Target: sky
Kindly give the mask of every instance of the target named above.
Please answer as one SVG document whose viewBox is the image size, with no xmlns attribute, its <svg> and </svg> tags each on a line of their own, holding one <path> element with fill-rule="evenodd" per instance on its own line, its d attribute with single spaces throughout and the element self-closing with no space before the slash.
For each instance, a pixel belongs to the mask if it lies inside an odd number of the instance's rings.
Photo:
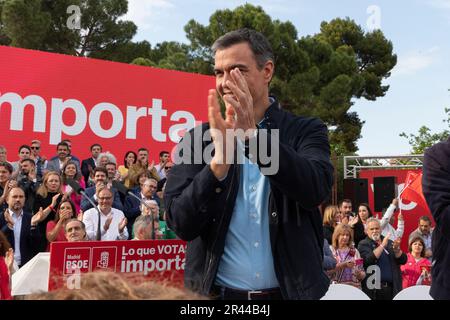
<svg viewBox="0 0 450 320">
<path fill-rule="evenodd" d="M 358 154 L 364 156 L 392 156 L 409 154 L 411 148 L 406 139 L 399 136 L 401 132 L 416 133 L 423 124 L 430 128 L 432 132 L 439 132 L 447 128 L 443 121 L 446 117 L 444 108 L 450 106 L 450 0 L 339 0 L 256 0 L 252 1 L 224 0 L 211 1 L 199 0 L 129 0 L 129 10 L 124 19 L 133 21 L 139 28 L 134 40 L 139 41 L 148 40 L 153 46 L 163 41 L 174 41 L 189 43 L 185 36 L 184 27 L 191 18 L 204 25 L 209 25 L 209 18 L 216 10 L 233 9 L 246 3 L 261 6 L 272 19 L 292 22 L 297 29 L 299 37 L 317 34 L 320 30 L 320 22 L 338 18 L 350 17 L 366 31 L 371 31 L 375 28 L 381 29 L 386 38 L 393 42 L 394 52 L 398 58 L 397 64 L 393 70 L 391 76 L 382 84 L 391 86 L 385 96 L 373 101 L 362 99 L 355 99 L 351 111 L 357 112 L 361 120 L 365 121 L 358 144 Z"/>
</svg>

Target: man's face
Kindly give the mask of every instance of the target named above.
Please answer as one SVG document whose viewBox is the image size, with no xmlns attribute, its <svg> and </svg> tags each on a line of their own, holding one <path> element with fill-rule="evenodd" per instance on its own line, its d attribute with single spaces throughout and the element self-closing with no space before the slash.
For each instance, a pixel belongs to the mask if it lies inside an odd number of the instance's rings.
<svg viewBox="0 0 450 320">
<path fill-rule="evenodd" d="M 29 158 L 31 154 L 30 150 L 29 150 L 26 148 L 22 148 L 21 150 L 20 148 L 19 155 L 19 159 L 22 159 Z"/>
<path fill-rule="evenodd" d="M 98 197 L 97 197 L 100 210 L 104 211 L 108 211 L 111 209 L 113 201 L 113 196 L 111 192 L 107 189 L 103 189 L 103 190 L 99 192 Z"/>
<path fill-rule="evenodd" d="M 7 153 L 6 149 L 2 149 L 4 148 L 0 149 L 0 162 L 5 162 L 7 158 Z"/>
<path fill-rule="evenodd" d="M 19 211 L 23 209 L 25 202 L 25 196 L 24 191 L 20 188 L 13 188 L 9 193 L 7 200 L 8 206 L 12 211 Z"/>
<path fill-rule="evenodd" d="M 167 176 L 171 170 L 173 166 L 173 165 L 174 164 L 169 162 L 165 167 L 165 171 L 166 175 Z"/>
<path fill-rule="evenodd" d="M 96 159 L 101 152 L 102 152 L 102 148 L 99 146 L 94 146 L 91 150 L 92 157 Z"/>
<path fill-rule="evenodd" d="M 68 241 L 71 242 L 83 241 L 85 237 L 86 234 L 82 227 L 82 225 L 80 221 L 71 221 L 66 224 L 65 230 L 65 234 Z"/>
<path fill-rule="evenodd" d="M 346 216 L 348 216 L 352 211 L 352 203 L 350 202 L 343 202 L 340 209 L 341 213 L 345 215 Z"/>
<path fill-rule="evenodd" d="M 145 163 L 146 162 L 148 161 L 148 152 L 146 151 L 139 151 L 138 153 L 138 157 L 140 161 Z"/>
<path fill-rule="evenodd" d="M 29 174 L 34 167 L 34 165 L 32 165 L 29 161 L 25 161 L 20 164 L 21 170 L 23 173 L 28 174 Z"/>
<path fill-rule="evenodd" d="M 160 162 L 162 163 L 166 163 L 169 159 L 169 154 L 167 153 L 168 154 L 163 154 L 160 158 Z"/>
<path fill-rule="evenodd" d="M 146 182 L 142 185 L 142 192 L 146 198 L 147 196 L 148 198 L 153 196 L 157 189 L 157 184 L 155 181 L 151 180 Z"/>
<path fill-rule="evenodd" d="M 33 143 L 31 146 L 32 153 L 34 157 L 38 157 L 40 154 L 40 149 L 41 147 L 39 143 Z"/>
<path fill-rule="evenodd" d="M 58 146 L 57 150 L 58 156 L 61 159 L 65 159 L 69 154 L 69 149 L 65 146 Z"/>
<path fill-rule="evenodd" d="M 7 169 L 3 166 L 0 166 L 0 183 L 4 183 L 10 179 L 11 175 Z"/>
<path fill-rule="evenodd" d="M 420 220 L 419 223 L 419 228 L 421 233 L 425 235 L 429 235 L 431 230 L 431 223 L 428 222 L 423 220 Z"/>
<path fill-rule="evenodd" d="M 256 105 L 268 96 L 268 85 L 271 79 L 273 71 L 273 63 L 268 63 L 260 70 L 257 65 L 254 55 L 248 43 L 240 43 L 224 49 L 217 50 L 215 56 L 215 62 L 216 90 L 222 97 L 229 96 L 236 100 L 238 99 L 232 92 L 227 83 L 228 80 L 234 82 L 230 74 L 233 69 L 238 68 L 245 79 L 254 103 Z"/>
<path fill-rule="evenodd" d="M 368 237 L 375 241 L 376 241 L 380 240 L 381 234 L 380 224 L 376 221 L 371 221 L 367 226 L 367 233 Z"/>
<path fill-rule="evenodd" d="M 113 179 L 115 177 L 116 171 L 116 166 L 112 164 L 108 164 L 107 166 L 106 164 L 106 169 L 108 173 L 108 177 L 109 179 Z"/>
<path fill-rule="evenodd" d="M 95 184 L 99 183 L 100 182 L 105 183 L 107 179 L 107 178 L 104 172 L 97 171 L 94 176 L 94 180 Z"/>
</svg>

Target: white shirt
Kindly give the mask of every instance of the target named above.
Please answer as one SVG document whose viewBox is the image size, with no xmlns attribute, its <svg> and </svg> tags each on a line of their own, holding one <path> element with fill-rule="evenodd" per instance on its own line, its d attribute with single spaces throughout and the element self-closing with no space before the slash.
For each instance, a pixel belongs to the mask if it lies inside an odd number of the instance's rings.
<svg viewBox="0 0 450 320">
<path fill-rule="evenodd" d="M 157 165 L 155 165 L 155 167 L 160 178 L 161 179 L 167 178 L 166 177 L 165 168 L 160 168 L 163 167 L 159 164 Z"/>
<path fill-rule="evenodd" d="M 404 231 L 404 222 L 403 220 L 399 220 L 397 226 L 397 230 L 394 229 L 394 228 L 389 222 L 394 213 L 396 206 L 392 204 L 391 204 L 386 211 L 381 220 L 380 223 L 382 231 L 382 235 L 385 236 L 389 233 L 391 234 L 390 239 L 390 240 L 394 241 L 398 238 L 402 238 Z"/>
<path fill-rule="evenodd" d="M 101 240 L 103 241 L 128 240 L 128 232 L 126 226 L 124 229 L 122 234 L 119 234 L 118 226 L 122 221 L 124 217 L 124 213 L 120 210 L 111 207 L 111 212 L 107 215 L 101 213 L 101 218 L 100 222 L 101 226 Z M 84 213 L 83 218 L 83 222 L 85 223 L 88 239 L 92 240 L 96 240 L 98 225 L 98 213 L 95 208 L 91 208 Z M 107 231 L 105 233 L 104 226 L 107 219 L 112 214 L 112 220 L 110 225 Z"/>
<path fill-rule="evenodd" d="M 9 209 L 8 209 L 14 223 L 13 229 L 14 235 L 14 258 L 18 265 L 21 265 L 21 261 L 20 242 L 22 224 L 23 210 L 21 211 L 19 215 L 18 215 Z"/>
</svg>

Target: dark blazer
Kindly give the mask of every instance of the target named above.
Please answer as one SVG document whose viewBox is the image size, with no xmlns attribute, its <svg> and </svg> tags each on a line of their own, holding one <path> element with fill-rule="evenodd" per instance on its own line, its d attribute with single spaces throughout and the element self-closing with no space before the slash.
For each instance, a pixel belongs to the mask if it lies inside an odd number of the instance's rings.
<svg viewBox="0 0 450 320">
<path fill-rule="evenodd" d="M 267 149 L 274 154 L 271 138 L 279 128 L 279 168 L 273 175 L 267 175 L 270 185 L 268 211 L 269 229 L 274 266 L 282 295 L 284 299 L 319 299 L 327 292 L 330 281 L 323 269 L 323 235 L 322 218 L 318 207 L 330 194 L 333 176 L 333 168 L 330 161 L 330 152 L 327 127 L 318 119 L 299 117 L 283 110 L 275 100 L 266 111 L 264 125 L 270 130 L 258 130 L 257 139 L 262 143 L 266 143 Z M 188 241 L 186 256 L 185 275 L 185 286 L 206 295 L 210 294 L 212 289 L 221 257 L 224 251 L 225 241 L 238 193 L 242 166 L 238 164 L 231 165 L 227 176 L 223 181 L 219 181 L 206 163 L 194 164 L 196 158 L 203 159 L 202 153 L 212 142 L 203 140 L 203 133 L 210 127 L 207 123 L 188 132 L 178 146 L 178 151 L 186 152 L 189 163 L 178 164 L 173 167 L 167 181 L 164 199 L 168 225 L 181 239 Z M 256 159 L 260 168 L 265 166 L 258 159 L 258 154 L 248 154 L 252 159 Z"/>
<path fill-rule="evenodd" d="M 399 258 L 396 258 L 392 247 L 393 241 L 389 240 L 386 249 L 389 253 L 389 257 L 390 263 L 392 269 L 393 281 L 393 296 L 395 297 L 396 294 L 402 290 L 402 278 L 400 266 L 406 264 L 407 260 L 407 256 L 404 252 Z M 357 249 L 364 261 L 364 269 L 367 269 L 369 266 L 376 265 L 378 261 L 373 252 L 373 250 L 377 247 L 377 243 L 368 237 L 360 241 Z M 371 298 L 373 298 L 374 289 L 371 290 L 367 288 L 366 282 L 369 277 L 374 274 L 367 274 L 365 278 L 362 283 L 362 288 L 365 293 Z M 381 236 L 381 240 L 385 237 Z"/>
<path fill-rule="evenodd" d="M 424 196 L 435 221 L 435 226 L 432 241 L 433 265 L 431 269 L 432 279 L 430 294 L 434 299 L 441 299 L 450 300 L 450 138 L 445 141 L 437 144 L 426 150 L 424 158 L 422 183 Z"/>
<path fill-rule="evenodd" d="M 89 177 L 90 173 L 89 168 L 90 166 L 93 170 L 96 167 L 95 162 L 92 158 L 93 157 L 86 159 L 82 160 L 81 167 L 81 171 L 85 181 L 85 185 L 87 186 L 91 186 L 89 184 Z"/>
<path fill-rule="evenodd" d="M 141 203 L 135 198 L 129 195 L 127 195 L 125 199 L 124 206 L 124 212 L 125 216 L 127 219 L 127 224 L 128 232 L 131 240 L 132 231 L 132 227 L 136 218 L 140 216 L 141 215 L 140 206 Z M 138 187 L 131 190 L 137 197 L 141 198 L 141 191 L 140 187 Z M 160 205 L 160 201 L 159 197 L 155 194 L 152 200 L 154 200 L 158 203 L 158 207 Z"/>
<path fill-rule="evenodd" d="M 55 171 L 59 173 L 61 173 L 60 165 L 58 157 L 55 157 L 48 161 L 47 170 L 50 171 Z M 80 170 L 80 162 L 72 156 L 71 160 L 70 161 L 74 162 L 76 165 L 79 172 Z"/>
<path fill-rule="evenodd" d="M 114 198 L 112 206 L 114 208 L 122 211 L 124 210 L 123 205 L 120 199 L 120 196 L 116 188 L 111 188 L 111 189 L 114 194 Z M 82 198 L 80 206 L 81 210 L 84 212 L 89 209 L 92 208 L 92 204 L 87 200 L 83 197 Z M 94 203 L 98 203 L 97 202 L 94 198 L 94 196 L 96 192 L 96 187 L 94 186 L 90 187 L 85 190 L 86 195 L 94 201 Z"/>
<path fill-rule="evenodd" d="M 32 229 L 31 226 L 31 220 L 32 216 L 30 212 L 24 211 L 23 213 L 20 240 L 21 266 L 25 265 L 28 261 L 32 259 L 38 252 L 38 248 L 40 241 L 41 235 L 38 228 L 36 227 Z M 14 236 L 14 231 L 8 227 L 4 216 L 4 212 L 0 212 L 0 228 L 7 238 L 13 249 L 15 250 L 17 244 L 15 243 Z"/>
</svg>

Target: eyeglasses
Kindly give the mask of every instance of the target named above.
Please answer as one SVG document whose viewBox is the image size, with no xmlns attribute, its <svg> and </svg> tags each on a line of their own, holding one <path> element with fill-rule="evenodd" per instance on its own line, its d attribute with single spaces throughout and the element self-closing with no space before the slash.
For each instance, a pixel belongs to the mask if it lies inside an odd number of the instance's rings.
<svg viewBox="0 0 450 320">
<path fill-rule="evenodd" d="M 34 150 L 40 150 L 40 147 L 32 146 L 31 145 L 31 149 Z"/>
<path fill-rule="evenodd" d="M 106 200 L 110 200 L 113 198 L 111 197 L 98 197 L 98 200 L 104 201 Z"/>
<path fill-rule="evenodd" d="M 168 170 L 172 168 L 173 167 L 165 167 L 165 170 Z"/>
</svg>

